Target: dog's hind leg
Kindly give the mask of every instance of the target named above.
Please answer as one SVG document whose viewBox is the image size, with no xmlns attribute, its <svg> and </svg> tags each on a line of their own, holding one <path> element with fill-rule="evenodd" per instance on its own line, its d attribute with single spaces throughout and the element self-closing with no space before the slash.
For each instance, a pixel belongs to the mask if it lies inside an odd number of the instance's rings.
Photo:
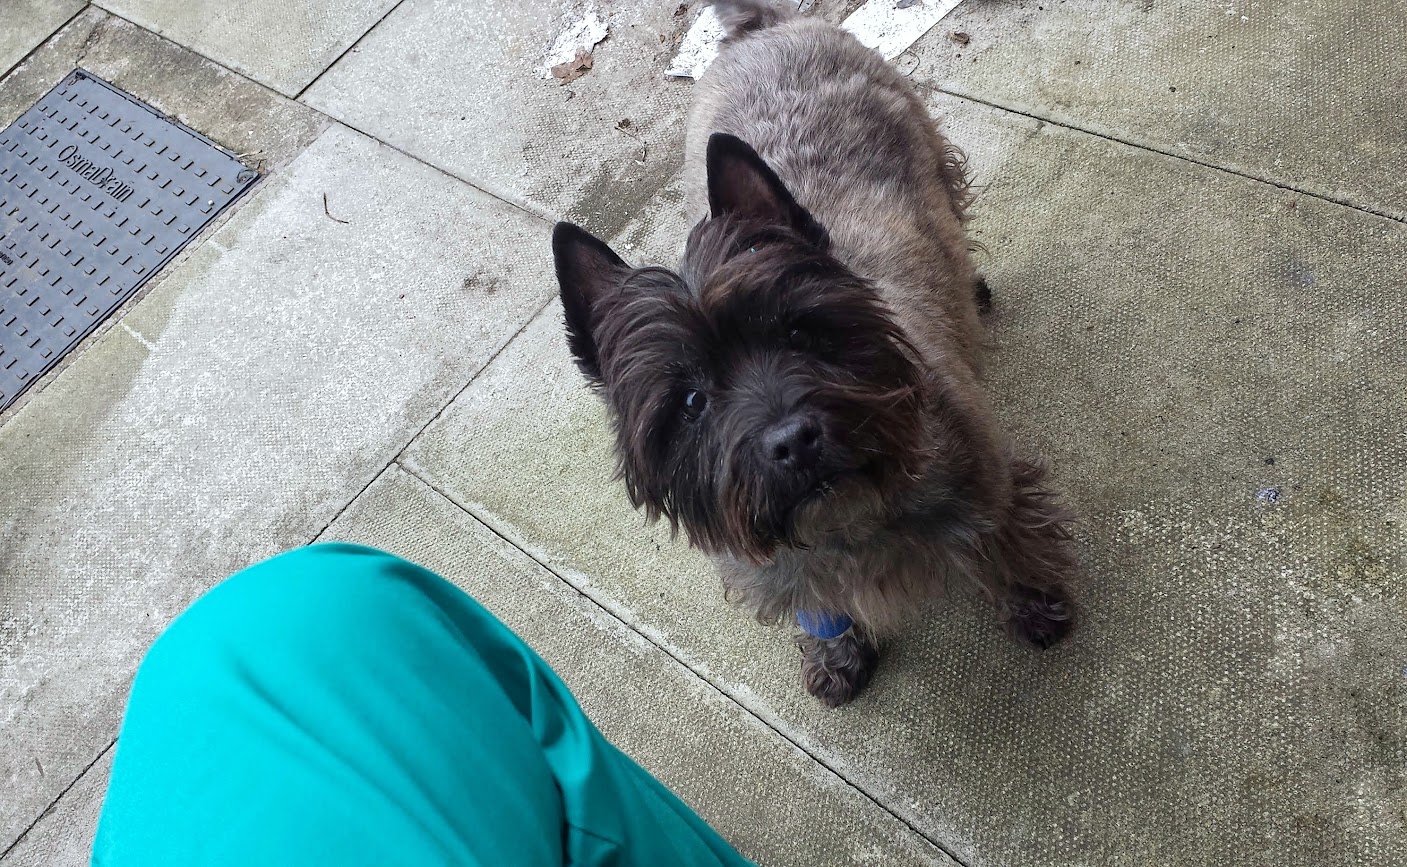
<svg viewBox="0 0 1407 867">
<path fill-rule="evenodd" d="M 1045 471 L 1039 464 L 1017 460 L 1012 463 L 1014 492 L 1011 506 L 1004 525 L 997 530 L 992 540 L 993 589 L 1001 618 L 1009 633 L 1018 639 L 1041 649 L 1048 648 L 1066 637 L 1075 624 L 1075 609 L 1067 584 L 1076 567 L 1069 526 L 1073 517 L 1050 491 L 1040 483 Z"/>
</svg>

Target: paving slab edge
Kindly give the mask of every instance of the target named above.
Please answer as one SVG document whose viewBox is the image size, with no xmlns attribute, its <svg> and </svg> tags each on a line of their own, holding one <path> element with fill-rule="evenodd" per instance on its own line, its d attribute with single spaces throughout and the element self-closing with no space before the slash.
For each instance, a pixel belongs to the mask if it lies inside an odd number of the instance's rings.
<svg viewBox="0 0 1407 867">
<path fill-rule="evenodd" d="M 21 57 L 7 67 L 0 70 L 0 83 L 12 73 L 27 62 L 37 52 L 44 48 L 54 36 L 72 24 L 75 20 L 86 12 L 91 7 L 92 3 L 85 3 L 70 16 L 53 29 L 41 40 L 31 48 Z"/>
<path fill-rule="evenodd" d="M 115 736 L 59 793 L 0 853 L 0 864 L 4 863 L 9 857 L 27 838 L 31 832 L 56 811 L 57 807 L 63 800 L 112 750 L 116 743 Z"/>
<path fill-rule="evenodd" d="M 915 82 L 919 89 L 926 93 L 946 96 L 977 104 L 1058 128 L 1155 154 L 1187 164 L 1230 175 L 1398 223 L 1407 223 L 1407 211 L 1395 211 L 1357 202 L 1328 188 L 1309 185 L 1297 185 L 1230 164 L 1221 164 L 1205 161 L 1194 156 L 1159 147 L 1153 144 L 1124 136 L 1095 124 L 1083 125 L 1068 119 L 1061 119 L 1008 105 L 994 100 L 921 82 Z"/>
</svg>

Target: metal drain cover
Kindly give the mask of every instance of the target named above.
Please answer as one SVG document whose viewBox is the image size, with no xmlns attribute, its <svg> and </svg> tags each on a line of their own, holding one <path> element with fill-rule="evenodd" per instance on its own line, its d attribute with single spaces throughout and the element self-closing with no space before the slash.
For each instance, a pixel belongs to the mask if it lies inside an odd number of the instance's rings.
<svg viewBox="0 0 1407 867">
<path fill-rule="evenodd" d="M 0 410 L 5 408 L 175 255 L 219 213 L 253 183 L 258 175 L 205 137 L 170 120 L 128 94 L 82 70 L 76 70 L 0 134 Z"/>
</svg>

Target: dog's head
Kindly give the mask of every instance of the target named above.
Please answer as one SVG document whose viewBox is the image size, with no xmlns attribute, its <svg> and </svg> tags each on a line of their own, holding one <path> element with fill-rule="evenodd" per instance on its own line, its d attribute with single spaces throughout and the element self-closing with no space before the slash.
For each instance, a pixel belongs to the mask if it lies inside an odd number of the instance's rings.
<svg viewBox="0 0 1407 867">
<path fill-rule="evenodd" d="M 559 223 L 552 239 L 570 349 L 587 380 L 603 391 L 616 427 L 620 471 L 634 505 L 685 527 L 692 542 L 704 549 L 765 561 L 779 545 L 799 545 L 848 498 L 878 497 L 918 471 L 923 454 L 922 390 L 914 353 L 874 287 L 829 255 L 827 234 L 754 151 L 735 137 L 715 133 L 707 147 L 709 215 L 691 231 L 679 273 L 658 267 L 631 268 L 603 243 L 575 226 Z"/>
</svg>

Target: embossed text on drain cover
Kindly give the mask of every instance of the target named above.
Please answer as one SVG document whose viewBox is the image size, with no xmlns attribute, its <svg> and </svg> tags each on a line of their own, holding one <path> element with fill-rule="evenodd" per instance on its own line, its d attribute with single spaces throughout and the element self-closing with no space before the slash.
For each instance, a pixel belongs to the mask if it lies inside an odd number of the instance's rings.
<svg viewBox="0 0 1407 867">
<path fill-rule="evenodd" d="M 0 134 L 0 410 L 15 399 L 188 243 L 210 220 L 252 184 L 258 175 L 206 138 L 170 120 L 133 97 L 81 70 L 76 70 Z"/>
</svg>

